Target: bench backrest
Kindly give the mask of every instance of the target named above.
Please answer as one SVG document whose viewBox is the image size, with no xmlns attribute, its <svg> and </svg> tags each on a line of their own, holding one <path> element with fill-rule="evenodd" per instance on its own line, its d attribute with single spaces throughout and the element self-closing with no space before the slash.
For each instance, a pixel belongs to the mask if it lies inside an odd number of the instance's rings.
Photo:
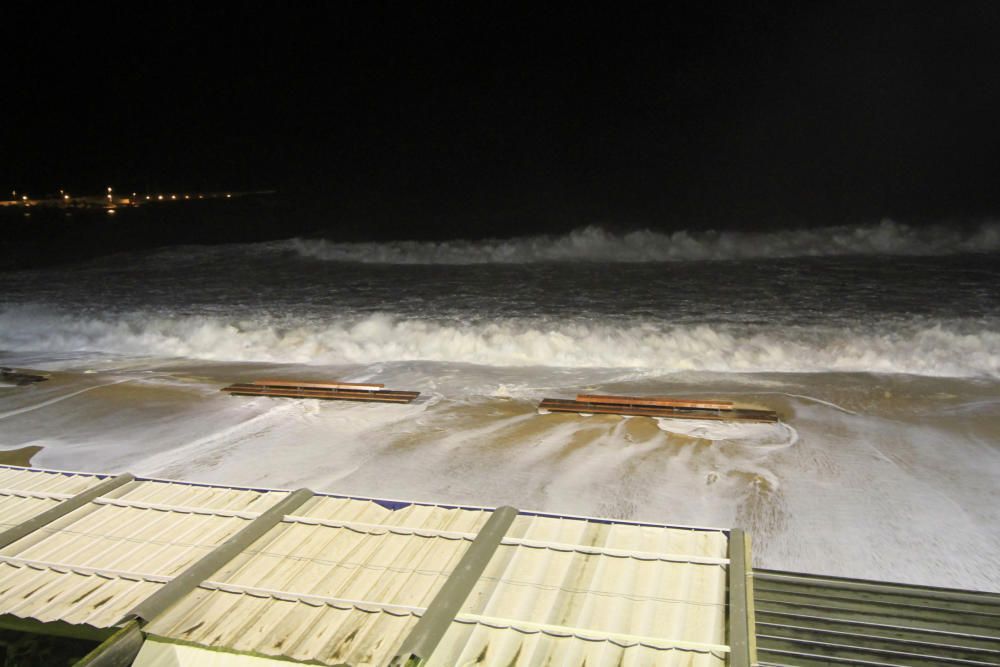
<svg viewBox="0 0 1000 667">
<path fill-rule="evenodd" d="M 292 387 L 327 389 L 342 389 L 360 391 L 378 391 L 384 388 L 384 384 L 369 384 L 338 382 L 325 382 L 327 383 L 293 380 L 269 379 L 260 379 L 252 381 L 252 384 L 256 385 L 278 387 Z"/>
<path fill-rule="evenodd" d="M 576 401 L 597 404 L 610 404 L 625 405 L 694 408 L 721 410 L 733 410 L 733 402 L 692 399 L 660 397 L 637 397 L 578 394 Z"/>
</svg>

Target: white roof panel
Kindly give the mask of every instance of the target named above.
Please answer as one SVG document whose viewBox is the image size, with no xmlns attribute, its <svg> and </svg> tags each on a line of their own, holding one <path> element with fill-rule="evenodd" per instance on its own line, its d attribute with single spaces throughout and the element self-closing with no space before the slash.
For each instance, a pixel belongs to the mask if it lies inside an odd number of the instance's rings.
<svg viewBox="0 0 1000 667">
<path fill-rule="evenodd" d="M 0 466 L 0 531 L 13 527 L 54 507 L 65 500 L 102 482 L 103 478 L 96 475 L 38 472 Z"/>
<path fill-rule="evenodd" d="M 706 667 L 725 663 L 728 533 L 715 529 L 684 528 L 527 513 L 516 517 L 488 562 L 430 660 L 431 665 L 630 665 Z M 319 495 L 307 501 L 145 627 L 152 636 L 227 651 L 328 664 L 386 665 L 457 567 L 494 511 Z M 187 484 L 158 480 L 138 480 L 118 488 L 0 551 L 0 612 L 45 622 L 58 621 L 109 629 L 137 605 L 285 497 L 288 492 Z M 0 480 L 43 491 L 0 498 L 26 517 L 37 509 L 27 502 L 53 504 L 58 490 L 101 481 L 97 477 L 75 480 L 45 472 L 0 470 Z"/>
<path fill-rule="evenodd" d="M 286 496 L 288 492 L 265 492 L 152 481 L 137 481 L 124 485 L 0 550 L 0 565 L 4 583 L 0 585 L 0 612 L 44 622 L 58 621 L 104 628 L 114 625 L 137 604 L 251 522 L 252 518 Z M 101 477 L 67 475 L 38 471 L 0 469 L 0 476 L 22 493 L 79 492 L 101 481 Z M 54 501 L 34 498 L 35 504 L 44 503 L 46 510 Z M 20 512 L 27 519 L 32 508 L 27 507 Z M 254 511 L 245 516 L 240 513 L 252 507 Z M 30 500 L 22 499 L 22 508 Z"/>
</svg>

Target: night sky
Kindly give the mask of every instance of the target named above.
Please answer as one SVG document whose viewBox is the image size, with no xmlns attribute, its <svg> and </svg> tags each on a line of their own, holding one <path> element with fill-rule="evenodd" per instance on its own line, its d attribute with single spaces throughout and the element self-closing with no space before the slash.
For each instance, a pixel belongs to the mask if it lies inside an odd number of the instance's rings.
<svg viewBox="0 0 1000 667">
<path fill-rule="evenodd" d="M 437 225 L 469 237 L 597 224 L 613 227 L 695 228 L 871 222 L 887 216 L 910 222 L 997 215 L 1000 205 L 1000 3 L 691 3 L 556 10 L 540 6 L 377 3 L 364 2 L 187 7 L 165 3 L 63 12 L 49 8 L 8 12 L 5 22 L 0 184 L 6 189 L 97 191 L 112 183 L 120 190 L 277 189 L 285 196 L 321 202 L 334 229 L 340 220 L 380 220 L 407 237 L 420 237 Z"/>
</svg>

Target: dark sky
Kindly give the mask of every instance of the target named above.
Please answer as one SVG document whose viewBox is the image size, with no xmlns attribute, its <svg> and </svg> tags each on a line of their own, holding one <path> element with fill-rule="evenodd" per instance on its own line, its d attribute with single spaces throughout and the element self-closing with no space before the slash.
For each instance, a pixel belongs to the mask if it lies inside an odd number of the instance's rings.
<svg viewBox="0 0 1000 667">
<path fill-rule="evenodd" d="M 330 201 L 331 210 L 394 217 L 400 225 L 465 220 L 481 234 L 511 219 L 678 227 L 871 221 L 888 215 L 904 220 L 996 215 L 1000 206 L 1000 2 L 878 3 L 687 3 L 558 10 L 499 2 L 473 9 L 465 3 L 363 3 L 246 3 L 234 6 L 129 5 L 64 12 L 47 8 L 8 12 L 4 24 L 0 186 L 31 190 L 133 188 L 277 189 Z"/>
</svg>

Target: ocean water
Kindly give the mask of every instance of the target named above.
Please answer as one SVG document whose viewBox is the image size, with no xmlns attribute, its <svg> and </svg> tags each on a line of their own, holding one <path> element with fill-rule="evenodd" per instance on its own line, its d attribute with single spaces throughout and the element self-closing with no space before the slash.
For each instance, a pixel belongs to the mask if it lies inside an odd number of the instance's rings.
<svg viewBox="0 0 1000 667">
<path fill-rule="evenodd" d="M 134 252 L 56 268 L 0 273 L 0 364 L 49 370 L 53 380 L 26 388 L 0 387 L 0 450 L 40 447 L 32 464 L 56 468 L 117 471 L 238 484 L 305 486 L 336 492 L 482 505 L 506 503 L 525 508 L 694 525 L 742 526 L 751 532 L 757 566 L 1000 591 L 995 555 L 1000 546 L 1000 379 L 1000 224 L 913 227 L 887 221 L 879 224 L 757 233 L 701 232 L 615 234 L 591 227 L 563 236 L 489 241 L 345 243 L 312 239 Z M 570 397 L 579 391 L 704 396 L 775 409 L 783 419 L 778 425 L 733 425 L 618 417 L 539 414 L 535 407 L 542 397 Z M 372 382 L 423 392 L 418 402 L 405 406 L 228 397 L 217 390 L 229 382 L 276 375 Z"/>
</svg>

